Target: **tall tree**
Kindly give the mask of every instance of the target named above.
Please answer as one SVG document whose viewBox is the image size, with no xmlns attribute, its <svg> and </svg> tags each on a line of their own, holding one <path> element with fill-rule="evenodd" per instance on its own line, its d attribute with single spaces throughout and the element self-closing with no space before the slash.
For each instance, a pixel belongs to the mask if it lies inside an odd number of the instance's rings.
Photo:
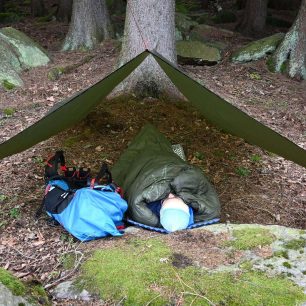
<svg viewBox="0 0 306 306">
<path fill-rule="evenodd" d="M 288 61 L 288 72 L 290 77 L 300 79 L 306 79 L 306 0 L 302 0 L 299 12 L 294 23 L 277 49 L 272 58 L 272 65 L 275 71 L 279 72 L 283 71 Z"/>
<path fill-rule="evenodd" d="M 44 1 L 42 0 L 31 0 L 31 14 L 33 17 L 37 17 L 44 16 L 45 12 L 45 8 Z"/>
<path fill-rule="evenodd" d="M 62 48 L 65 51 L 69 50 L 86 49 L 91 49 L 98 45 L 102 40 L 112 38 L 112 32 L 109 15 L 106 4 L 105 0 L 74 0 L 73 3 L 72 13 L 72 17 L 69 29 Z"/>
<path fill-rule="evenodd" d="M 238 25 L 237 29 L 241 32 L 248 35 L 253 35 L 260 34 L 264 29 L 266 24 L 267 12 L 267 8 L 268 0 L 247 0 L 245 9 L 244 14 L 242 20 Z"/>
<path fill-rule="evenodd" d="M 175 33 L 175 0 L 128 0 L 127 4 L 125 25 L 123 43 L 118 65 L 120 66 L 127 62 L 146 49 L 155 50 L 176 66 Z M 132 92 L 137 96 L 144 96 L 159 97 L 164 94 L 169 95 L 175 92 L 174 86 L 156 62 L 152 56 L 148 56 L 145 60 L 128 78 L 117 90 L 117 93 L 122 91 L 127 92 Z"/>
<path fill-rule="evenodd" d="M 72 5 L 73 1 L 71 0 L 59 0 L 56 15 L 56 20 L 64 22 L 69 23 L 71 19 L 72 11 Z"/>
</svg>

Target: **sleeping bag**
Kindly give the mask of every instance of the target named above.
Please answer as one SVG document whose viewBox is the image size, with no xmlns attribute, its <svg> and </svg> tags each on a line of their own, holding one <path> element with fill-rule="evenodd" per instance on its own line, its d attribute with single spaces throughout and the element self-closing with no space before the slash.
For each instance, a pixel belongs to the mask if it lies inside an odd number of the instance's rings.
<svg viewBox="0 0 306 306">
<path fill-rule="evenodd" d="M 119 159 L 112 169 L 114 181 L 120 185 L 124 191 L 124 196 L 128 203 L 128 217 L 137 222 L 154 227 L 161 227 L 158 216 L 151 211 L 147 204 L 164 199 L 171 192 L 182 198 L 184 202 L 192 208 L 194 213 L 194 222 L 206 221 L 220 217 L 220 205 L 217 194 L 212 186 L 204 175 L 201 169 L 186 162 L 173 152 L 171 144 L 164 135 L 163 135 L 152 126 L 148 124 L 142 129 Z"/>
</svg>

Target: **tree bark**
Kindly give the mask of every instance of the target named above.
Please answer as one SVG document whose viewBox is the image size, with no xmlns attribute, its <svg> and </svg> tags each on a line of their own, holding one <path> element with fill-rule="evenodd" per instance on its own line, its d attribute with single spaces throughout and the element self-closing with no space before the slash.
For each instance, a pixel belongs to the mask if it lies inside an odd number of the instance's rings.
<svg viewBox="0 0 306 306">
<path fill-rule="evenodd" d="M 286 34 L 284 39 L 277 49 L 272 58 L 272 62 L 275 72 L 282 72 L 286 67 L 286 63 L 288 63 L 287 71 L 290 77 L 300 79 L 306 79 L 306 0 L 302 0 L 301 6 L 298 14 L 296 19 L 294 23 L 287 34 Z"/>
<path fill-rule="evenodd" d="M 31 3 L 31 15 L 34 17 L 39 17 L 44 16 L 45 12 L 44 0 L 32 0 Z"/>
<path fill-rule="evenodd" d="M 119 66 L 121 66 L 142 52 L 146 49 L 155 50 L 173 64 L 176 65 L 177 61 L 176 57 L 175 40 L 175 0 L 165 0 L 128 0 L 127 4 L 125 25 L 123 43 L 121 53 L 119 59 Z M 172 95 L 177 95 L 177 91 L 174 86 L 152 56 L 148 56 L 145 60 L 117 89 L 115 95 L 119 94 L 123 91 L 126 93 L 132 93 L 138 97 L 142 98 L 147 96 L 157 98 L 164 96 L 170 97 Z"/>
<path fill-rule="evenodd" d="M 58 8 L 56 14 L 56 19 L 59 21 L 63 22 L 68 23 L 71 21 L 72 9 L 72 0 L 59 0 L 58 4 Z"/>
<path fill-rule="evenodd" d="M 262 33 L 264 29 L 266 24 L 267 12 L 267 8 L 268 0 L 247 0 L 244 14 L 242 20 L 238 26 L 238 30 L 243 33 L 247 35 L 256 35 Z"/>
<path fill-rule="evenodd" d="M 113 34 L 110 22 L 109 14 L 106 5 L 105 0 L 74 0 L 73 3 L 72 13 L 72 17 L 68 33 L 62 48 L 63 51 L 71 50 L 84 49 L 91 49 L 95 47 L 103 40 L 111 38 Z"/>
</svg>

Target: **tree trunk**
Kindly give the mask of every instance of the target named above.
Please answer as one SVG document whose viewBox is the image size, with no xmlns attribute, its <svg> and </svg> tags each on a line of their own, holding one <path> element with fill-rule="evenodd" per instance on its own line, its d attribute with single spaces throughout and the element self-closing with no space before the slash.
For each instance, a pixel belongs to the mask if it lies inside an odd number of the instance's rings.
<svg viewBox="0 0 306 306">
<path fill-rule="evenodd" d="M 72 17 L 70 25 L 69 30 L 62 48 L 65 51 L 69 50 L 86 49 L 91 49 L 98 45 L 102 40 L 108 39 L 112 37 L 112 32 L 109 15 L 106 5 L 105 0 L 74 0 L 73 2 Z"/>
<path fill-rule="evenodd" d="M 56 18 L 57 20 L 62 22 L 69 23 L 71 19 L 72 11 L 72 0 L 59 0 L 58 7 L 56 14 Z"/>
<path fill-rule="evenodd" d="M 173 64 L 176 65 L 175 32 L 175 0 L 145 0 L 128 0 L 127 5 L 123 44 L 119 60 L 119 66 L 120 66 L 132 59 L 146 49 L 155 50 Z M 157 98 L 163 96 L 169 97 L 177 92 L 174 86 L 152 56 L 148 56 L 145 60 L 117 89 L 115 95 L 119 94 L 123 91 L 126 93 L 132 93 L 141 98 L 147 96 Z"/>
<path fill-rule="evenodd" d="M 247 0 L 244 14 L 242 20 L 238 26 L 238 30 L 243 33 L 247 35 L 256 35 L 261 33 L 264 29 L 266 24 L 267 10 L 267 6 L 268 0 Z"/>
<path fill-rule="evenodd" d="M 44 0 L 32 0 L 31 3 L 31 14 L 33 17 L 37 17 L 44 16 L 45 12 Z"/>
<path fill-rule="evenodd" d="M 306 0 L 303 0 L 297 17 L 294 23 L 287 34 L 282 42 L 277 49 L 272 58 L 272 64 L 276 72 L 281 72 L 286 70 L 286 63 L 288 63 L 288 72 L 290 77 L 300 79 L 306 79 Z"/>
</svg>

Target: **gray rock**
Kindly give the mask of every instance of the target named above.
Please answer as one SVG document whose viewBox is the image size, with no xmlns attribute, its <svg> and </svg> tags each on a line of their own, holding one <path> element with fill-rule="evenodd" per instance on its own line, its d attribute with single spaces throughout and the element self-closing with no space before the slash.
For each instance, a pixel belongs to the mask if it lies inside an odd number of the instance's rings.
<svg viewBox="0 0 306 306">
<path fill-rule="evenodd" d="M 176 27 L 182 34 L 184 39 L 186 39 L 188 36 L 190 31 L 194 26 L 198 25 L 198 23 L 192 20 L 191 19 L 191 18 L 184 14 L 180 13 L 176 13 L 175 20 Z"/>
<path fill-rule="evenodd" d="M 224 29 L 204 24 L 200 24 L 200 25 L 195 26 L 192 30 L 189 35 L 190 40 L 196 40 L 204 42 L 211 41 L 212 39 L 214 40 L 218 37 L 229 38 L 233 37 L 235 34 L 234 32 Z"/>
<path fill-rule="evenodd" d="M 269 54 L 273 53 L 276 49 L 277 47 L 284 37 L 284 33 L 278 33 L 271 36 L 252 42 L 234 52 L 231 57 L 231 61 L 235 63 L 241 63 L 246 62 L 253 61 L 266 57 L 268 53 Z"/>
<path fill-rule="evenodd" d="M 23 33 L 11 27 L 8 27 L 0 29 L 0 37 L 9 44 L 16 54 L 21 64 L 24 68 L 28 68 L 40 66 L 48 64 L 50 60 L 46 52 L 33 40 Z"/>
<path fill-rule="evenodd" d="M 221 54 L 221 50 L 209 44 L 196 41 L 178 41 L 176 45 L 177 53 L 179 62 L 187 64 L 202 65 L 212 65 L 218 63 L 222 58 Z"/>
<path fill-rule="evenodd" d="M 131 235 L 139 233 L 141 230 L 140 228 L 134 226 L 130 226 L 128 227 L 124 230 L 124 234 L 129 234 Z"/>
<path fill-rule="evenodd" d="M 33 304 L 31 304 L 22 297 L 20 296 L 16 296 L 5 286 L 1 283 L 0 284 L 0 305 L 3 306 L 16 306 L 20 305 L 29 306 L 35 305 Z"/>
<path fill-rule="evenodd" d="M 67 282 L 60 283 L 52 292 L 53 297 L 57 299 L 76 299 L 80 300 L 87 301 L 91 300 L 91 296 L 89 292 L 87 290 L 83 289 L 84 290 L 79 290 L 76 286 L 73 281 L 65 281 Z"/>
<path fill-rule="evenodd" d="M 23 82 L 19 76 L 18 73 L 22 70 L 20 61 L 19 60 L 16 53 L 14 51 L 10 46 L 10 45 L 0 38 L 0 83 L 1 83 L 6 80 L 7 81 L 15 85 L 16 86 L 22 86 Z"/>
</svg>

